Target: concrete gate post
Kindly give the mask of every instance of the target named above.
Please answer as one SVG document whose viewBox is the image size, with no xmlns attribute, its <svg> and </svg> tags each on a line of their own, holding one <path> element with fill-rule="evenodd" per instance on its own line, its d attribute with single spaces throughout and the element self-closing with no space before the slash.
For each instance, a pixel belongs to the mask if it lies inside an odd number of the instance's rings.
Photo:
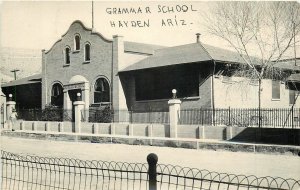
<svg viewBox="0 0 300 190">
<path fill-rule="evenodd" d="M 13 111 L 15 108 L 16 102 L 12 100 L 12 94 L 9 94 L 9 97 L 7 102 L 6 103 L 6 118 L 9 122 L 8 123 L 8 128 L 11 129 L 12 129 L 13 126 L 11 125 L 13 125 L 11 121 L 10 116 L 11 116 Z"/>
<path fill-rule="evenodd" d="M 177 138 L 177 128 L 179 117 L 179 113 L 181 101 L 178 99 L 172 99 L 168 101 L 169 107 L 169 111 L 170 127 L 170 137 L 173 138 Z"/>
<path fill-rule="evenodd" d="M 81 128 L 82 114 L 83 109 L 84 111 L 85 102 L 81 101 L 81 94 L 79 93 L 77 93 L 77 101 L 74 102 L 73 104 L 74 104 L 75 120 L 75 133 L 81 133 Z"/>
</svg>

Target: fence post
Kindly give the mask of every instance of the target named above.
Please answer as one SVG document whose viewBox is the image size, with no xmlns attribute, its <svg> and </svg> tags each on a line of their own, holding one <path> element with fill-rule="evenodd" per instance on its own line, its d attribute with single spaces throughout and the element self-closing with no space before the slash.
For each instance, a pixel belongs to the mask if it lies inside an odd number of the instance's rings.
<svg viewBox="0 0 300 190">
<path fill-rule="evenodd" d="M 37 131 L 37 124 L 35 120 L 32 124 L 32 131 Z"/>
<path fill-rule="evenodd" d="M 99 132 L 99 128 L 97 123 L 94 123 L 92 126 L 92 133 L 94 134 L 98 134 Z"/>
<path fill-rule="evenodd" d="M 20 124 L 20 130 L 25 130 L 24 123 L 24 121 L 21 121 Z"/>
<path fill-rule="evenodd" d="M 110 133 L 111 135 L 115 135 L 115 125 L 116 124 L 112 123 L 110 125 Z"/>
<path fill-rule="evenodd" d="M 13 129 L 13 122 L 11 117 L 13 112 L 15 109 L 16 102 L 14 101 L 12 101 L 12 97 L 10 96 L 9 100 L 6 103 L 6 115 L 7 113 L 6 117 L 8 121 L 8 129 L 11 129 L 9 130 Z"/>
<path fill-rule="evenodd" d="M 177 138 L 177 127 L 180 115 L 180 107 L 181 101 L 178 99 L 172 99 L 168 101 L 169 107 L 169 111 L 170 127 L 170 137 L 173 138 Z"/>
<path fill-rule="evenodd" d="M 157 190 L 157 174 L 156 167 L 158 160 L 158 158 L 156 154 L 152 153 L 150 153 L 147 157 L 148 166 L 149 166 L 148 170 L 149 182 L 149 190 Z"/>
<path fill-rule="evenodd" d="M 65 123 L 61 122 L 59 124 L 59 130 L 57 131 L 61 132 L 64 132 L 64 124 Z"/>
<path fill-rule="evenodd" d="M 84 108 L 85 104 L 86 103 L 80 100 L 81 96 L 80 92 L 79 94 L 78 92 L 77 95 L 78 100 L 73 103 L 74 104 L 75 114 L 75 133 L 81 133 L 81 123 L 82 115 L 81 113 Z"/>
<path fill-rule="evenodd" d="M 228 126 L 231 126 L 231 112 L 230 105 L 228 111 L 228 115 L 229 121 Z"/>
<path fill-rule="evenodd" d="M 292 109 L 292 130 L 294 127 L 294 104 L 291 109 Z"/>
</svg>

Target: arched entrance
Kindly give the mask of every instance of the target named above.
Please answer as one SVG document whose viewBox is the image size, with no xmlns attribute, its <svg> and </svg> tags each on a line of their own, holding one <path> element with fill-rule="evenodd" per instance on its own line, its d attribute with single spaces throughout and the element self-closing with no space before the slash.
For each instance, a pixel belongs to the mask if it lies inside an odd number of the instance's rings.
<svg viewBox="0 0 300 190">
<path fill-rule="evenodd" d="M 64 109 L 69 111 L 71 113 L 72 117 L 72 121 L 74 121 L 74 102 L 77 101 L 77 93 L 80 93 L 81 95 L 81 99 L 85 104 L 84 110 L 82 116 L 83 116 L 83 120 L 88 120 L 88 116 L 89 98 L 89 83 L 86 78 L 80 75 L 75 75 L 70 79 L 69 83 L 64 85 Z"/>
<path fill-rule="evenodd" d="M 61 108 L 63 108 L 63 101 L 64 97 L 63 90 L 63 86 L 59 83 L 54 83 L 52 87 L 51 94 L 51 105 Z"/>
</svg>

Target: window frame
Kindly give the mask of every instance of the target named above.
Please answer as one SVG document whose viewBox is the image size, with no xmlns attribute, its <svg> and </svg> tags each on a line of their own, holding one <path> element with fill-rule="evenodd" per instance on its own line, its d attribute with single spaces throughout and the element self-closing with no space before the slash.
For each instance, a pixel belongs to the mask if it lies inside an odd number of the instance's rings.
<svg viewBox="0 0 300 190">
<path fill-rule="evenodd" d="M 81 38 L 80 34 L 75 34 L 74 37 L 74 52 L 79 52 L 81 48 L 80 41 L 81 43 Z M 78 45 L 77 42 L 76 37 L 78 37 Z"/>
<path fill-rule="evenodd" d="M 289 105 L 294 105 L 296 102 L 297 91 L 295 90 L 293 90 L 289 89 Z M 291 96 L 293 96 L 293 103 L 291 103 Z M 292 93 L 294 94 L 291 94 Z"/>
<path fill-rule="evenodd" d="M 87 41 L 84 45 L 84 63 L 90 63 L 91 59 L 91 44 L 88 42 Z M 89 47 L 89 60 L 86 59 L 86 48 L 87 44 Z"/>
<path fill-rule="evenodd" d="M 71 48 L 68 46 L 67 45 L 64 49 L 63 54 L 64 52 L 64 66 L 69 66 L 71 63 L 71 55 L 70 57 L 71 52 Z M 69 50 L 67 55 L 67 48 Z M 66 61 L 68 60 L 69 62 Z M 68 59 L 67 58 L 68 55 Z"/>
<path fill-rule="evenodd" d="M 272 80 L 271 88 L 272 92 L 271 90 L 272 101 L 280 101 L 281 97 L 281 81 L 276 80 Z M 278 97 L 276 96 L 275 98 L 275 92 L 276 94 L 274 86 L 275 84 L 279 86 L 276 88 L 278 91 Z"/>
</svg>

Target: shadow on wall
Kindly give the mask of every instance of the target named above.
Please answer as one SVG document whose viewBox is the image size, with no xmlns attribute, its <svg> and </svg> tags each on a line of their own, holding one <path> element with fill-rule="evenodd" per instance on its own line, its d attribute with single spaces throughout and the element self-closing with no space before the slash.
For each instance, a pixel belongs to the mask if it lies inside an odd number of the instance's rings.
<svg viewBox="0 0 300 190">
<path fill-rule="evenodd" d="M 296 129 L 268 128 L 245 128 L 245 129 L 237 134 L 230 140 L 228 141 L 240 142 L 259 143 L 285 145 L 300 145 L 300 129 Z"/>
</svg>

